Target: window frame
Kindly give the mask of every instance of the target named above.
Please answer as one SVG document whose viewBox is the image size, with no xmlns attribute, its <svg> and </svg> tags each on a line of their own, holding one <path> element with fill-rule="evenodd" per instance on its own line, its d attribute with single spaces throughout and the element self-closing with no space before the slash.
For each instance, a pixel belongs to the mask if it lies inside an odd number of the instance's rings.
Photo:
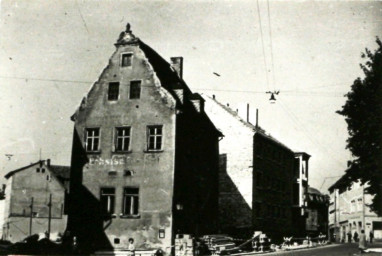
<svg viewBox="0 0 382 256">
<path fill-rule="evenodd" d="M 107 100 L 110 102 L 118 101 L 120 96 L 120 82 L 116 81 L 118 82 L 110 82 L 108 83 L 108 87 Z M 111 90 L 111 86 L 113 85 L 117 85 L 118 89 L 117 92 L 117 96 L 115 99 L 114 96 L 111 100 L 110 95 L 113 95 L 109 93 L 112 91 Z"/>
<path fill-rule="evenodd" d="M 133 63 L 133 60 L 134 56 L 133 52 L 123 52 L 122 54 L 121 52 L 120 63 L 120 67 L 126 68 L 128 67 L 132 67 Z M 123 65 L 124 56 L 129 56 L 129 55 L 131 56 L 130 61 L 130 65 Z"/>
<path fill-rule="evenodd" d="M 132 80 L 130 81 L 129 94 L 129 99 L 133 100 L 137 100 L 141 98 L 142 88 L 142 80 Z M 132 97 L 133 93 L 132 94 L 133 90 L 133 84 L 139 82 L 139 94 L 137 98 L 135 95 L 134 93 L 134 97 Z"/>
<path fill-rule="evenodd" d="M 100 187 L 100 199 L 101 209 L 102 214 L 106 215 L 110 215 L 115 214 L 116 191 L 116 188 L 114 187 Z M 102 203 L 102 198 L 104 194 L 102 192 L 103 189 L 113 189 L 114 191 L 113 195 L 112 193 L 113 198 L 112 207 L 111 211 L 109 212 L 107 208 L 105 212 L 104 211 Z M 112 194 L 106 194 L 107 198 L 110 198 L 108 197 Z"/>
<path fill-rule="evenodd" d="M 163 151 L 164 137 L 164 126 L 162 125 L 147 125 L 146 130 L 146 151 L 149 152 L 159 152 Z M 150 128 L 161 128 L 161 133 L 160 135 L 156 134 L 152 135 L 150 133 Z M 151 136 L 154 136 L 154 148 L 150 148 L 150 140 Z M 156 139 L 159 135 L 161 138 L 160 147 L 158 150 L 156 145 L 157 143 L 157 139 Z"/>
<path fill-rule="evenodd" d="M 88 153 L 96 153 L 100 152 L 101 145 L 100 147 L 101 141 L 101 128 L 99 127 L 86 127 L 85 130 L 84 135 L 85 151 Z M 98 144 L 97 149 L 88 150 L 88 131 L 91 130 L 96 130 L 94 129 L 98 129 Z M 94 144 L 94 138 L 93 140 L 93 146 Z"/>
<path fill-rule="evenodd" d="M 132 132 L 132 127 L 130 126 L 116 126 L 114 130 L 114 152 L 117 153 L 131 152 L 131 148 Z M 120 129 L 124 129 L 128 128 L 129 130 L 129 135 L 124 137 L 122 137 L 122 139 L 128 137 L 129 139 L 128 146 L 127 144 L 127 149 L 118 150 L 118 138 L 119 138 L 118 134 L 118 130 Z"/>
<path fill-rule="evenodd" d="M 122 209 L 121 218 L 140 218 L 140 188 L 136 186 L 126 186 L 123 188 L 122 203 Z M 131 213 L 126 213 L 125 210 L 125 203 L 126 199 L 124 198 L 129 195 L 132 197 L 136 197 L 137 199 L 137 212 L 136 214 L 129 212 Z M 127 194 L 126 190 L 128 189 L 137 189 L 137 194 Z M 134 211 L 134 207 L 135 206 L 130 206 L 130 208 L 132 207 L 133 209 L 129 209 Z"/>
</svg>

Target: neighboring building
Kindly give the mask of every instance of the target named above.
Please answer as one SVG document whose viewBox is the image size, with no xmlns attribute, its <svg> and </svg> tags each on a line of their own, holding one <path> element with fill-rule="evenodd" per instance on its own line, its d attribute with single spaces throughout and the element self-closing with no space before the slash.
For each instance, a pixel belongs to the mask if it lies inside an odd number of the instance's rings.
<svg viewBox="0 0 382 256">
<path fill-rule="evenodd" d="M 250 237 L 256 229 L 262 231 L 274 239 L 279 239 L 286 235 L 294 234 L 294 224 L 292 220 L 292 214 L 294 171 L 295 156 L 293 151 L 266 133 L 260 128 L 240 118 L 237 112 L 218 102 L 216 98 L 203 95 L 205 101 L 205 108 L 206 112 L 217 128 L 223 132 L 224 138 L 219 142 L 220 158 L 219 185 L 219 220 L 221 232 L 235 236 Z"/>
<path fill-rule="evenodd" d="M 308 186 L 308 191 L 306 199 L 307 199 L 306 216 L 306 234 L 312 237 L 317 237 L 321 233 L 327 235 L 328 225 L 328 214 L 329 196 L 323 194 L 318 190 L 314 188 Z"/>
<path fill-rule="evenodd" d="M 216 232 L 218 207 L 218 141 L 222 134 L 217 130 L 204 112 L 204 101 L 200 95 L 192 93 L 182 78 L 182 57 L 171 58 L 172 66 L 147 45 L 133 35 L 128 25 L 115 44 L 116 50 L 111 57 L 107 66 L 82 102 L 72 119 L 75 123 L 73 139 L 70 199 L 68 230 L 72 235 L 77 237 L 79 245 L 83 251 L 127 249 L 129 238 L 133 239 L 137 253 L 142 254 L 160 248 L 168 255 L 174 245 L 175 234 L 201 235 Z"/>
<path fill-rule="evenodd" d="M 340 241 L 347 241 L 347 233 L 351 232 L 353 236 L 356 231 L 359 235 L 363 228 L 367 237 L 369 237 L 370 230 L 374 232 L 374 237 L 378 239 L 382 238 L 382 217 L 371 211 L 368 205 L 372 203 L 372 195 L 366 194 L 365 189 L 368 185 L 366 184 L 362 185 L 361 182 L 350 182 L 349 176 L 345 174 L 329 188 L 330 195 L 329 214 L 329 227 L 331 238 Z"/>
<path fill-rule="evenodd" d="M 307 203 L 308 188 L 309 168 L 309 160 L 311 156 L 304 152 L 295 152 L 294 174 L 293 195 L 293 223 L 295 230 L 294 235 L 300 237 L 304 237 L 307 231 L 305 228 L 306 224 L 306 219 L 307 215 L 306 211 Z"/>
<path fill-rule="evenodd" d="M 58 234 L 65 232 L 67 221 L 67 217 L 64 212 L 66 191 L 69 187 L 69 180 L 70 168 L 65 166 L 51 165 L 49 160 L 37 162 L 10 172 L 5 175 L 7 182 L 5 193 L 3 232 L 2 238 L 13 242 L 17 242 L 22 240 L 32 234 L 39 234 L 41 238 L 45 237 L 45 232 L 49 231 L 49 220 L 50 222 L 50 238 L 53 239 L 57 238 Z M 51 194 L 51 206 L 49 208 L 50 196 Z"/>
</svg>

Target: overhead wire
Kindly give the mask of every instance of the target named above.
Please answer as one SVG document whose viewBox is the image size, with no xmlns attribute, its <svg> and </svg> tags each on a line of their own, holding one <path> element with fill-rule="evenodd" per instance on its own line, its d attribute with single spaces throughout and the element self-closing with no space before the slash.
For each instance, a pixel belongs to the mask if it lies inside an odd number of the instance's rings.
<svg viewBox="0 0 382 256">
<path fill-rule="evenodd" d="M 268 19 L 269 27 L 270 46 L 271 54 L 272 73 L 273 81 L 273 89 L 276 90 L 275 87 L 276 82 L 275 75 L 274 61 L 273 50 L 272 34 L 272 30 L 270 14 L 270 9 L 269 0 L 267 0 Z"/>
<path fill-rule="evenodd" d="M 0 79 L 12 79 L 23 80 L 27 82 L 30 81 L 41 81 L 45 82 L 64 83 L 86 84 L 88 85 L 94 83 L 94 81 L 73 80 L 51 79 L 38 78 L 26 77 L 3 76 L 0 76 Z M 283 94 L 286 95 L 291 96 L 295 96 L 294 94 L 302 95 L 302 94 L 318 96 L 325 96 L 342 97 L 342 91 L 337 93 L 341 93 L 341 95 L 333 95 L 329 94 L 334 92 L 326 91 L 315 92 L 309 91 L 286 90 L 286 91 L 282 90 Z M 252 93 L 259 94 L 266 93 L 263 91 L 241 90 L 218 89 L 204 88 L 193 88 L 194 90 L 209 91 L 223 92 L 242 93 Z M 339 84 L 334 84 L 336 85 L 329 85 L 307 88 L 305 89 L 311 89 L 329 87 L 336 86 Z M 344 92 L 343 92 L 344 95 L 346 93 Z"/>
<path fill-rule="evenodd" d="M 261 39 L 262 45 L 263 58 L 264 62 L 266 78 L 267 88 L 269 91 L 269 84 L 268 69 L 267 60 L 266 62 L 265 48 L 263 35 L 261 19 L 260 9 L 259 4 L 259 0 L 257 0 L 257 10 L 259 22 L 260 32 Z"/>
<path fill-rule="evenodd" d="M 295 114 L 284 104 L 280 100 L 280 104 L 284 110 L 291 118 L 297 125 L 300 129 L 310 141 L 316 145 L 318 145 L 320 149 L 324 152 L 333 160 L 340 166 L 342 165 L 342 162 L 332 156 L 335 154 L 332 154 L 318 141 L 314 139 L 314 136 L 310 136 L 309 132 L 305 127 L 299 120 Z"/>
</svg>

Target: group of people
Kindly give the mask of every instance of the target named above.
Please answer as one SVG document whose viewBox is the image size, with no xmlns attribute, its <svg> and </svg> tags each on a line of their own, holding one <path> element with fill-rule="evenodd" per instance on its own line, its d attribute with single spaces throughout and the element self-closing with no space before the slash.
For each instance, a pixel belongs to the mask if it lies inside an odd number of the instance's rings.
<svg viewBox="0 0 382 256">
<path fill-rule="evenodd" d="M 356 230 L 352 236 L 352 233 L 349 231 L 347 234 L 347 239 L 348 243 L 351 243 L 352 241 L 357 242 L 359 242 L 360 238 L 360 236 L 359 236 L 357 231 Z M 369 243 L 373 243 L 374 236 L 373 231 L 370 231 L 369 234 L 369 238 L 368 236 Z M 366 238 L 366 236 L 365 231 L 363 230 L 361 230 L 361 234 L 364 234 Z M 345 242 L 344 240 L 343 242 Z"/>
</svg>

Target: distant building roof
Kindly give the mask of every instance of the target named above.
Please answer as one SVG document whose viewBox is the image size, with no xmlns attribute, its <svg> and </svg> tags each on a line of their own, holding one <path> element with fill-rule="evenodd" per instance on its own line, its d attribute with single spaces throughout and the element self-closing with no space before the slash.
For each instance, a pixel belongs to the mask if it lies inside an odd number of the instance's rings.
<svg viewBox="0 0 382 256">
<path fill-rule="evenodd" d="M 52 166 L 48 167 L 57 177 L 63 180 L 69 180 L 70 178 L 70 168 L 69 166 L 51 165 Z"/>
<path fill-rule="evenodd" d="M 308 188 L 308 192 L 309 194 L 313 194 L 322 195 L 322 193 L 317 189 L 309 186 Z"/>
<path fill-rule="evenodd" d="M 327 189 L 332 193 L 334 189 L 343 189 L 349 186 L 352 182 L 350 175 L 347 173 L 346 173 L 332 185 Z"/>
<path fill-rule="evenodd" d="M 34 163 L 31 163 L 31 164 L 17 169 L 9 172 L 5 175 L 6 180 L 7 179 L 14 175 L 16 173 L 20 172 L 29 168 L 36 165 L 43 165 L 49 169 L 60 181 L 61 182 L 68 181 L 70 178 L 70 168 L 69 166 L 49 165 L 49 166 L 45 163 L 48 161 L 44 160 L 41 160 Z"/>
<path fill-rule="evenodd" d="M 236 119 L 246 127 L 250 129 L 254 132 L 265 137 L 270 140 L 283 147 L 293 152 L 290 148 L 273 137 L 269 134 L 268 133 L 267 135 L 265 130 L 259 126 L 254 125 L 251 123 L 246 121 L 237 114 L 239 113 L 235 111 L 229 107 L 221 103 L 215 98 L 211 98 L 210 96 L 203 94 L 202 96 L 206 99 L 210 101 L 214 102 L 227 112 L 229 114 L 236 118 Z"/>
</svg>

